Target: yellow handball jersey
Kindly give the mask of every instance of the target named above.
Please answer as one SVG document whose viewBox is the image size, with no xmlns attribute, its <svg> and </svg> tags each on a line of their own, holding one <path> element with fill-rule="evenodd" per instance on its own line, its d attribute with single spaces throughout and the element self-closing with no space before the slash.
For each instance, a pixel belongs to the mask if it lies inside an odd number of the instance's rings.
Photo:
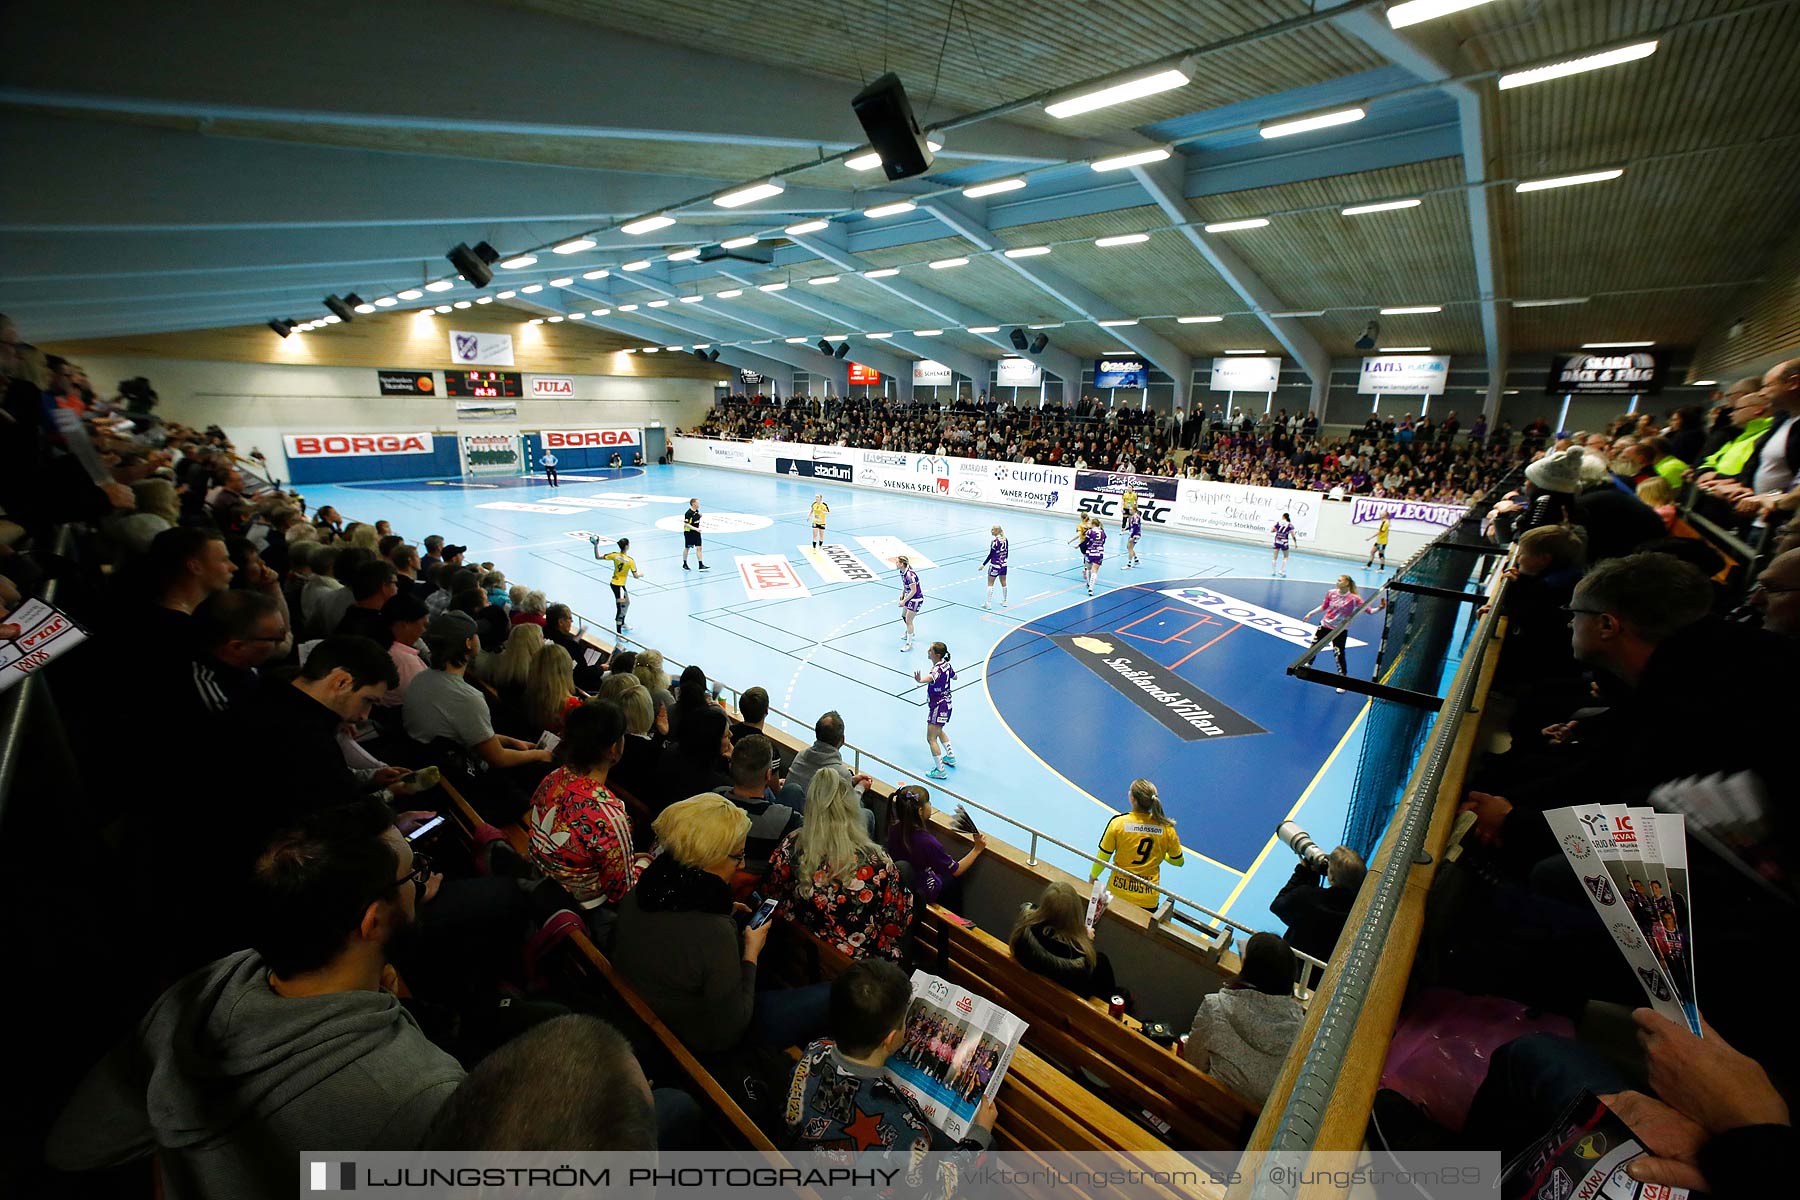
<svg viewBox="0 0 1800 1200">
<path fill-rule="evenodd" d="M 614 565 L 613 573 L 610 581 L 612 585 L 621 586 L 625 584 L 629 574 L 635 571 L 635 560 L 622 552 L 615 551 L 599 556 L 604 560 L 612 561 Z"/>
<path fill-rule="evenodd" d="M 1160 867 L 1165 860 L 1179 866 L 1183 860 L 1183 851 L 1174 825 L 1133 814 L 1120 814 L 1109 822 L 1100 840 L 1099 849 L 1111 857 L 1115 868 L 1110 875 L 1107 885 L 1113 896 L 1147 909 L 1156 908 L 1161 895 L 1136 879 L 1121 873 L 1126 870 L 1153 883 L 1159 881 Z"/>
<path fill-rule="evenodd" d="M 1380 523 L 1375 536 L 1375 544 L 1382 545 L 1387 545 L 1389 541 L 1390 524 L 1388 518 L 1383 517 Z"/>
<path fill-rule="evenodd" d="M 828 505 L 821 501 L 811 504 L 812 525 L 821 527 L 826 524 L 826 516 L 829 511 Z"/>
</svg>

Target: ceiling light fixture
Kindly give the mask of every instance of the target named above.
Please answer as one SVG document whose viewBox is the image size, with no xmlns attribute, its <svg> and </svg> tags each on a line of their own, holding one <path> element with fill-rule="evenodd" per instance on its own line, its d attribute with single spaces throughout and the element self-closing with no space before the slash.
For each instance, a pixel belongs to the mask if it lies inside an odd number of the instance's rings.
<svg viewBox="0 0 1800 1200">
<path fill-rule="evenodd" d="M 537 284 L 525 285 L 520 290 L 521 294 L 530 295 L 538 293 L 544 290 L 543 285 Z"/>
<path fill-rule="evenodd" d="M 1498 82 L 1499 90 L 1507 90 L 1643 59 L 1655 53 L 1659 45 L 1655 39 L 1552 64 L 1502 75 Z"/>
<path fill-rule="evenodd" d="M 1516 300 L 1510 301 L 1513 308 L 1527 308 L 1548 307 L 1588 303 L 1589 297 L 1569 297 L 1563 298 Z"/>
<path fill-rule="evenodd" d="M 1341 210 L 1342 216 L 1352 216 L 1414 208 L 1423 204 L 1420 198 L 1406 199 L 1349 206 Z"/>
<path fill-rule="evenodd" d="M 1189 76 L 1181 70 L 1172 68 L 1076 95 L 1045 105 L 1045 112 L 1055 118 L 1064 119 L 1105 107 L 1138 99 L 1183 86 L 1189 82 Z"/>
<path fill-rule="evenodd" d="M 928 267 L 934 270 L 949 269 L 967 265 L 970 260 L 966 257 L 958 256 L 928 262 Z"/>
<path fill-rule="evenodd" d="M 397 299 L 408 301 L 417 300 L 423 297 L 423 292 L 418 289 L 407 289 L 396 294 Z"/>
<path fill-rule="evenodd" d="M 1381 353 L 1427 353 L 1431 351 L 1431 346 L 1410 346 L 1388 347 L 1380 347 Z"/>
<path fill-rule="evenodd" d="M 688 295 L 679 298 L 680 302 L 685 303 L 697 303 L 702 301 L 706 298 L 702 295 Z"/>
<path fill-rule="evenodd" d="M 606 269 L 595 269 L 583 273 L 581 279 L 590 281 L 609 277 L 610 271 Z"/>
<path fill-rule="evenodd" d="M 472 307 L 472 302 L 467 300 L 458 300 L 453 303 L 452 308 L 460 310 L 467 309 Z"/>
<path fill-rule="evenodd" d="M 973 327 L 967 327 L 967 332 L 974 334 L 989 334 L 999 332 L 1000 326 L 975 326 Z"/>
<path fill-rule="evenodd" d="M 720 243 L 721 248 L 728 250 L 742 248 L 756 244 L 759 239 L 755 236 L 744 236 L 726 240 Z"/>
<path fill-rule="evenodd" d="M 1265 218 L 1250 218 L 1205 224 L 1204 229 L 1206 233 L 1221 233 L 1266 227 L 1270 222 Z"/>
<path fill-rule="evenodd" d="M 663 308 L 668 306 L 670 302 L 666 299 L 657 299 L 648 302 L 648 306 L 652 308 Z"/>
<path fill-rule="evenodd" d="M 814 219 L 786 227 L 783 231 L 787 236 L 793 237 L 805 235 L 826 229 L 830 223 L 826 220 Z"/>
<path fill-rule="evenodd" d="M 592 249 L 598 244 L 594 239 L 582 237 L 570 240 L 552 247 L 552 252 L 559 255 L 573 254 Z"/>
<path fill-rule="evenodd" d="M 1166 160 L 1172 153 L 1166 148 L 1154 148 L 1100 159 L 1091 163 L 1091 169 L 1097 172 L 1109 171 Z"/>
<path fill-rule="evenodd" d="M 507 290 L 499 292 L 495 295 L 494 299 L 501 300 L 506 300 L 515 298 L 518 293 L 512 290 Z"/>
<path fill-rule="evenodd" d="M 1040 256 L 1049 254 L 1053 249 L 1049 246 L 1041 246 L 1034 246 L 1014 248 L 1003 251 L 1005 257 L 1014 259 Z"/>
<path fill-rule="evenodd" d="M 1383 308 L 1379 310 L 1380 315 L 1415 315 L 1441 313 L 1442 306 L 1423 305 L 1425 306 L 1404 306 Z"/>
<path fill-rule="evenodd" d="M 1183 324 L 1217 323 L 1222 322 L 1224 318 L 1221 316 L 1183 316 L 1177 318 L 1178 323 Z"/>
<path fill-rule="evenodd" d="M 759 290 L 770 293 L 786 290 L 789 286 L 787 282 L 774 282 L 761 285 L 759 285 Z"/>
<path fill-rule="evenodd" d="M 893 336 L 891 332 L 871 332 L 865 335 L 872 339 L 887 339 Z"/>
<path fill-rule="evenodd" d="M 620 227 L 623 233 L 634 236 L 656 231 L 670 226 L 676 223 L 674 218 L 664 215 L 653 215 L 629 222 Z"/>
<path fill-rule="evenodd" d="M 573 277 L 566 276 L 562 277 L 554 278 L 548 282 L 548 286 L 559 288 L 571 286 L 574 281 Z"/>
<path fill-rule="evenodd" d="M 634 260 L 634 261 L 623 264 L 621 270 L 628 272 L 634 272 L 648 269 L 653 264 L 648 260 Z"/>
<path fill-rule="evenodd" d="M 715 206 L 726 208 L 734 208 L 782 194 L 785 190 L 784 185 L 774 179 L 746 186 L 716 197 L 712 201 Z"/>
<path fill-rule="evenodd" d="M 528 324 L 533 325 L 542 325 L 544 323 L 544 318 L 538 317 L 534 317 L 529 320 Z"/>
<path fill-rule="evenodd" d="M 1623 169 L 1606 169 L 1598 171 L 1524 181 L 1517 184 L 1514 190 L 1518 193 L 1526 193 L 1617 179 L 1623 175 Z"/>
<path fill-rule="evenodd" d="M 1111 247 L 1141 243 L 1149 240 L 1149 235 L 1145 233 L 1130 233 L 1132 234 L 1111 235 L 1095 239 L 1094 245 L 1098 247 Z"/>
<path fill-rule="evenodd" d="M 919 337 L 931 337 L 940 336 L 944 331 L 940 329 L 923 329 L 912 331 L 912 336 Z"/>
<path fill-rule="evenodd" d="M 1712 379 L 1695 380 L 1688 386 L 1708 386 L 1706 387 L 1716 386 L 1717 381 Z"/>
<path fill-rule="evenodd" d="M 890 267 L 870 270 L 863 273 L 864 277 L 868 279 L 875 279 L 893 277 L 901 273 L 898 267 Z"/>
<path fill-rule="evenodd" d="M 871 169 L 880 165 L 881 161 L 879 153 L 872 151 L 844 159 L 844 165 L 850 169 L 860 171 Z"/>
<path fill-rule="evenodd" d="M 640 352 L 646 354 L 654 354 L 660 352 L 660 347 L 642 347 Z"/>
<path fill-rule="evenodd" d="M 910 201 L 897 201 L 865 209 L 863 214 L 866 218 L 877 219 L 911 212 L 916 209 L 916 205 Z"/>
<path fill-rule="evenodd" d="M 1103 328 L 1127 327 L 1136 325 L 1140 322 L 1135 318 L 1129 319 L 1119 319 L 1097 320 L 1097 325 Z"/>
<path fill-rule="evenodd" d="M 425 285 L 425 290 L 429 292 L 440 292 L 452 289 L 455 285 L 453 281 L 447 280 L 436 280 Z"/>
<path fill-rule="evenodd" d="M 1585 343 L 1581 344 L 1581 349 L 1633 349 L 1653 347 L 1656 343 L 1650 339 L 1640 341 L 1621 341 Z"/>
<path fill-rule="evenodd" d="M 806 343 L 808 339 L 802 336 L 790 337 L 785 339 L 786 343 L 791 344 L 802 344 Z"/>
<path fill-rule="evenodd" d="M 371 314 L 377 311 L 376 306 L 370 303 L 365 302 L 354 305 L 354 312 L 361 314 Z"/>
<path fill-rule="evenodd" d="M 1273 312 L 1268 314 L 1271 318 L 1282 319 L 1292 319 L 1321 317 L 1325 315 L 1324 309 L 1313 311 L 1295 311 Z"/>
<path fill-rule="evenodd" d="M 537 256 L 530 254 L 523 254 L 506 259 L 499 263 L 500 268 L 511 270 L 521 269 L 535 265 L 538 261 Z"/>
<path fill-rule="evenodd" d="M 553 315 L 547 318 L 548 323 L 559 323 L 563 322 L 565 318 L 561 315 Z"/>
<path fill-rule="evenodd" d="M 837 283 L 841 277 L 836 275 L 827 275 L 809 278 L 808 283 L 813 286 L 820 286 Z"/>
<path fill-rule="evenodd" d="M 585 320 L 587 316 L 586 312 L 576 311 L 572 311 L 566 314 L 568 320 Z"/>
<path fill-rule="evenodd" d="M 1031 324 L 1029 328 L 1036 330 L 1058 329 L 1064 327 L 1062 322 L 1046 323 Z"/>
<path fill-rule="evenodd" d="M 1272 139 L 1361 121 L 1367 113 L 1360 106 L 1293 120 L 1273 123 L 1260 127 L 1259 131 L 1261 138 Z"/>
<path fill-rule="evenodd" d="M 1231 355 L 1263 355 L 1267 353 L 1265 349 L 1227 349 L 1224 354 Z"/>
<path fill-rule="evenodd" d="M 618 311 L 622 313 L 628 313 L 638 311 L 639 305 L 631 302 L 626 304 L 621 304 L 617 306 Z"/>
<path fill-rule="evenodd" d="M 701 252 L 699 248 L 690 247 L 670 253 L 667 257 L 667 261 L 674 262 L 686 261 L 700 257 Z"/>
<path fill-rule="evenodd" d="M 597 308 L 591 311 L 591 315 L 598 318 L 610 315 L 611 310 L 607 308 Z"/>
<path fill-rule="evenodd" d="M 397 300 L 393 297 L 390 296 L 377 298 L 374 302 L 374 306 L 382 308 L 391 307 L 397 304 Z"/>
<path fill-rule="evenodd" d="M 1408 0 L 1408 2 L 1390 6 L 1386 12 L 1391 28 L 1402 28 L 1491 2 L 1491 0 Z"/>
<path fill-rule="evenodd" d="M 717 292 L 713 295 L 715 300 L 732 299 L 743 295 L 743 289 L 728 289 Z"/>
<path fill-rule="evenodd" d="M 1027 186 L 1027 180 L 1021 177 L 1014 177 L 980 184 L 965 188 L 962 194 L 967 198 L 973 199 L 1021 189 Z"/>
</svg>

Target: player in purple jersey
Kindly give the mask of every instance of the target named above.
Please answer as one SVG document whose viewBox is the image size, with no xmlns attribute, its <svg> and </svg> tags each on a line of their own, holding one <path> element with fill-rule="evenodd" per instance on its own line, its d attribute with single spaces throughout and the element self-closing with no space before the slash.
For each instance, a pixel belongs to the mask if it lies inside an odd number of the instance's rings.
<svg viewBox="0 0 1800 1200">
<path fill-rule="evenodd" d="M 917 574 L 912 568 L 908 556 L 899 556 L 896 560 L 902 586 L 902 595 L 899 602 L 904 624 L 902 651 L 910 651 L 913 645 L 915 616 L 922 606 L 922 591 Z"/>
<path fill-rule="evenodd" d="M 1129 569 L 1134 566 L 1141 566 L 1141 561 L 1138 556 L 1136 548 L 1142 533 L 1142 516 L 1135 506 L 1127 512 L 1123 520 L 1123 527 L 1127 540 L 1128 557 L 1123 569 Z"/>
<path fill-rule="evenodd" d="M 1106 534 L 1100 522 L 1096 520 L 1090 523 L 1083 537 L 1082 546 L 1084 561 L 1083 577 L 1087 584 L 1088 595 L 1092 597 L 1099 575 L 1100 567 L 1103 560 Z"/>
<path fill-rule="evenodd" d="M 955 767 L 957 763 L 946 729 L 952 711 L 951 686 L 955 676 L 947 646 L 942 641 L 931 644 L 927 651 L 932 663 L 929 672 L 914 672 L 915 681 L 927 683 L 927 716 L 926 739 L 935 765 L 927 776 L 940 780 L 948 778 L 945 767 Z"/>
<path fill-rule="evenodd" d="M 1287 561 L 1290 551 L 1290 544 L 1294 530 L 1290 515 L 1284 511 L 1279 522 L 1272 526 L 1274 537 L 1272 556 L 1272 570 L 1283 577 L 1287 577 Z"/>
<path fill-rule="evenodd" d="M 983 564 L 988 570 L 987 588 L 983 606 L 985 610 L 991 607 L 991 596 L 996 579 L 1001 587 L 1003 609 L 1008 607 L 1007 570 L 1009 543 L 1001 526 L 996 524 L 991 527 L 992 540 L 988 554 Z"/>
</svg>

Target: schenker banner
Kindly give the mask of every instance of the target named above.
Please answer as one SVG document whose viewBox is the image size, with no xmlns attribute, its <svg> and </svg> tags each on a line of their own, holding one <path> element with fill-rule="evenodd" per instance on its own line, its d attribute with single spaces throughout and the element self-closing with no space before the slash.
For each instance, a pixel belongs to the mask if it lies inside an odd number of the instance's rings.
<svg viewBox="0 0 1800 1200">
<path fill-rule="evenodd" d="M 1554 357 L 1545 388 L 1546 395 L 1623 395 L 1660 393 L 1662 383 L 1662 358 L 1654 353 L 1640 351 L 1620 354 L 1583 354 Z"/>
</svg>

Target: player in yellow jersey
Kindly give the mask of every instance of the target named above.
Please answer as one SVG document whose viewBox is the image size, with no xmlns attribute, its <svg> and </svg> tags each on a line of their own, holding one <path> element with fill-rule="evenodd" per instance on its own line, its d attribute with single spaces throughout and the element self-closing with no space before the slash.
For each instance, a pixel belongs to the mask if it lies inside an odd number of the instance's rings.
<svg viewBox="0 0 1800 1200">
<path fill-rule="evenodd" d="M 1365 565 L 1365 569 L 1372 568 L 1378 557 L 1382 568 L 1386 567 L 1386 555 L 1390 534 L 1390 522 L 1388 516 L 1382 515 L 1376 532 L 1370 538 L 1372 545 L 1369 558 Z"/>
<path fill-rule="evenodd" d="M 1154 783 L 1140 778 L 1130 785 L 1131 812 L 1111 818 L 1099 842 L 1098 858 L 1104 860 L 1093 865 L 1089 881 L 1097 881 L 1109 860 L 1114 866 L 1106 886 L 1114 897 L 1146 909 L 1157 908 L 1161 895 L 1149 885 L 1157 883 L 1163 861 L 1179 867 L 1185 859 L 1173 821 L 1164 816 Z"/>
<path fill-rule="evenodd" d="M 608 561 L 614 564 L 610 584 L 615 597 L 616 609 L 615 619 L 616 631 L 620 634 L 629 633 L 626 623 L 626 613 L 631 603 L 626 585 L 627 577 L 643 578 L 628 550 L 630 544 L 628 538 L 617 539 L 617 550 L 603 554 L 599 551 L 600 539 L 590 538 L 597 561 Z"/>
<path fill-rule="evenodd" d="M 811 506 L 812 536 L 812 546 L 816 548 L 822 546 L 824 542 L 827 515 L 830 511 L 828 505 L 822 500 L 822 494 L 816 494 Z"/>
</svg>

